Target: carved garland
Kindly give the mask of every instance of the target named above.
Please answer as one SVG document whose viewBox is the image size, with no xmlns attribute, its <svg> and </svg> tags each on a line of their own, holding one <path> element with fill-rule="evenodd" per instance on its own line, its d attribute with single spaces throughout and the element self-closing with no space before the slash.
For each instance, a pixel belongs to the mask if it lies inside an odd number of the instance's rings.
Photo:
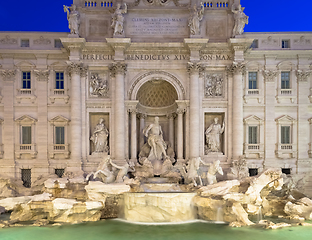
<svg viewBox="0 0 312 240">
<path fill-rule="evenodd" d="M 156 74 L 166 75 L 167 76 L 174 80 L 178 85 L 180 88 L 183 94 L 184 95 L 185 95 L 185 91 L 183 86 L 179 80 L 174 76 L 171 74 L 167 72 L 161 71 L 150 71 L 152 72 L 148 72 L 142 75 L 138 78 L 137 79 L 131 86 L 128 92 L 128 96 L 131 97 L 133 91 L 136 85 L 144 78 L 151 75 Z"/>
<path fill-rule="evenodd" d="M 49 70 L 34 70 L 36 76 L 38 81 L 47 81 L 49 76 L 50 72 Z"/>
<path fill-rule="evenodd" d="M 297 78 L 299 82 L 305 82 L 307 81 L 309 76 L 311 75 L 311 71 L 297 70 L 296 72 Z"/>
<path fill-rule="evenodd" d="M 14 78 L 16 74 L 16 70 L 14 69 L 10 70 L 12 69 L 9 69 L 5 70 L 1 70 L 0 73 L 4 80 L 7 81 L 14 80 Z"/>
</svg>

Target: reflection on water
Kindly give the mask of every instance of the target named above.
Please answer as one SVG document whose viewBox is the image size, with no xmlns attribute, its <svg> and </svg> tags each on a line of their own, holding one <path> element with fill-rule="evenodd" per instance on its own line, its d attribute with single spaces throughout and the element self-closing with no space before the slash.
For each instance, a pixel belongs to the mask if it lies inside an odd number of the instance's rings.
<svg viewBox="0 0 312 240">
<path fill-rule="evenodd" d="M 312 227 L 295 227 L 276 230 L 265 230 L 257 227 L 231 228 L 226 225 L 220 224 L 213 224 L 204 222 L 200 222 L 176 225 L 137 225 L 119 221 L 111 220 L 98 221 L 99 222 L 60 226 L 38 227 L 18 227 L 14 228 L 0 229 L 0 239 L 3 240 L 64 240 L 113 240 L 117 239 L 136 240 L 146 239 L 151 240 L 158 240 L 162 239 L 175 240 L 225 240 L 229 239 L 234 240 L 262 240 L 266 239 L 283 240 L 311 240 L 312 232 Z"/>
</svg>

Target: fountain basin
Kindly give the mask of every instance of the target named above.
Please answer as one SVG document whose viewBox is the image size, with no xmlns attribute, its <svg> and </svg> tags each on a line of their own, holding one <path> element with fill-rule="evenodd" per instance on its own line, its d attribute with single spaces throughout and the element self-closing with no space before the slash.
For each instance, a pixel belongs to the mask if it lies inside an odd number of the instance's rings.
<svg viewBox="0 0 312 240">
<path fill-rule="evenodd" d="M 124 218 L 129 221 L 136 222 L 154 223 L 165 222 L 183 222 L 192 220 L 196 219 L 196 214 L 193 207 L 192 200 L 196 195 L 196 193 L 174 192 L 175 193 L 169 192 L 151 192 L 153 193 L 146 192 L 141 193 L 124 193 Z"/>
</svg>

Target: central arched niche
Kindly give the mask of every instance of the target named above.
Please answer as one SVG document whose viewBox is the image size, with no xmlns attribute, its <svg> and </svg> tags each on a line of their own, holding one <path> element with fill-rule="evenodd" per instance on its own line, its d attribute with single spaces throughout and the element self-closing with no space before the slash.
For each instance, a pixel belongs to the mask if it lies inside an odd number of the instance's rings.
<svg viewBox="0 0 312 240">
<path fill-rule="evenodd" d="M 163 108 L 168 107 L 173 105 L 178 98 L 178 95 L 174 87 L 168 82 L 163 80 L 155 79 L 156 80 L 152 80 L 148 81 L 141 86 L 137 94 L 137 100 L 139 101 L 140 105 L 145 107 L 152 108 Z"/>
</svg>

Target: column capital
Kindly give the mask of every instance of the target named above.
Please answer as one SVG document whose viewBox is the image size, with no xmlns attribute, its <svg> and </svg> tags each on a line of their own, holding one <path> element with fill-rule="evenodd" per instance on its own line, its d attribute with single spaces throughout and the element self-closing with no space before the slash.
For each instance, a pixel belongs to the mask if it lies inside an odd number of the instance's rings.
<svg viewBox="0 0 312 240">
<path fill-rule="evenodd" d="M 117 75 L 118 74 L 125 74 L 125 73 L 127 70 L 127 64 L 126 64 L 122 62 L 114 62 L 114 64 L 113 62 L 109 68 L 110 72 L 113 77 Z"/>
<path fill-rule="evenodd" d="M 136 108 L 129 108 L 128 111 L 128 113 L 133 114 L 137 114 L 138 112 Z"/>
<path fill-rule="evenodd" d="M 0 74 L 3 78 L 4 81 L 13 81 L 17 71 L 15 70 L 17 69 L 2 69 L 1 71 L 0 69 Z"/>
<path fill-rule="evenodd" d="M 204 71 L 204 68 L 201 63 L 195 62 L 188 62 L 187 69 L 190 74 L 193 74 L 198 73 L 198 74 Z"/>
<path fill-rule="evenodd" d="M 84 67 L 82 63 L 81 62 L 77 62 L 67 61 L 68 68 L 67 69 L 70 74 L 78 74 L 82 76 L 85 76 L 87 72 L 87 67 Z"/>
<path fill-rule="evenodd" d="M 179 114 L 177 115 L 182 114 L 186 112 L 186 109 L 182 108 L 178 108 L 176 111 L 176 113 Z"/>
<path fill-rule="evenodd" d="M 246 70 L 246 64 L 242 62 L 232 62 L 234 63 L 226 68 L 226 69 L 228 73 L 234 74 L 238 73 L 245 74 Z"/>
<path fill-rule="evenodd" d="M 311 75 L 311 71 L 309 70 L 297 70 L 296 72 L 297 78 L 299 82 L 306 82 L 308 81 L 308 77 Z"/>
<path fill-rule="evenodd" d="M 275 82 L 275 79 L 277 75 L 277 70 L 264 70 L 263 73 L 264 78 L 265 82 Z"/>
<path fill-rule="evenodd" d="M 143 113 L 139 113 L 138 116 L 139 119 L 146 119 L 147 115 L 148 114 Z"/>
<path fill-rule="evenodd" d="M 176 116 L 176 114 L 174 113 L 170 113 L 165 116 L 169 119 L 174 119 Z"/>
<path fill-rule="evenodd" d="M 38 81 L 48 81 L 48 78 L 50 74 L 50 70 L 43 70 L 35 69 L 34 72 L 36 76 Z"/>
</svg>

